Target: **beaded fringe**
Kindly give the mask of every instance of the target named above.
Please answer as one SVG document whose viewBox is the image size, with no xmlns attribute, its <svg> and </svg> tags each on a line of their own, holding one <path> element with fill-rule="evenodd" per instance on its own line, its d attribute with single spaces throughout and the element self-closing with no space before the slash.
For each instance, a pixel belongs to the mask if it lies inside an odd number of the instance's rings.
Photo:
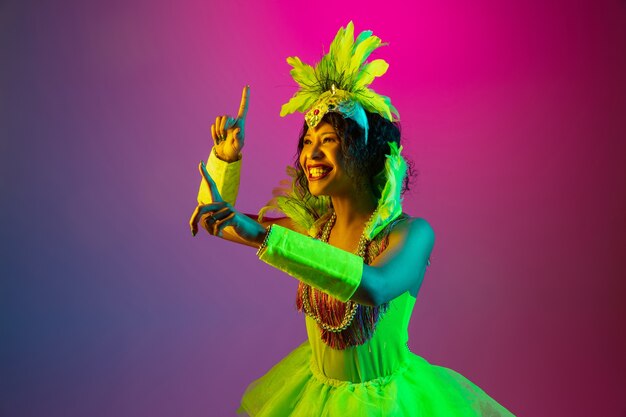
<svg viewBox="0 0 626 417">
<path fill-rule="evenodd" d="M 358 304 L 356 315 L 349 327 L 340 332 L 332 332 L 319 327 L 322 341 L 332 348 L 342 350 L 363 344 L 373 337 L 377 322 L 387 310 L 389 302 L 378 306 L 369 306 Z M 303 300 L 304 287 L 308 286 L 308 293 L 309 303 L 324 323 L 334 326 L 340 325 L 346 312 L 346 304 L 323 292 L 300 282 L 298 288 L 296 303 L 297 311 L 304 312 Z M 407 217 L 402 216 L 385 227 L 368 246 L 364 262 L 369 264 L 381 253 L 385 250 L 388 244 L 388 236 L 393 226 Z"/>
<path fill-rule="evenodd" d="M 354 346 L 362 345 L 372 337 L 377 323 L 382 313 L 386 311 L 388 303 L 375 307 L 358 304 L 355 316 L 349 327 L 340 332 L 334 332 L 319 328 L 322 341 L 334 349 L 343 350 L 349 347 Z M 313 306 L 312 293 L 315 290 L 316 306 L 316 310 L 323 322 L 335 326 L 339 326 L 346 312 L 346 304 L 334 298 L 319 290 L 309 287 L 309 300 Z M 303 312 L 302 294 L 303 288 L 308 284 L 300 283 L 298 289 L 298 296 L 296 302 L 297 307 L 299 311 Z"/>
</svg>

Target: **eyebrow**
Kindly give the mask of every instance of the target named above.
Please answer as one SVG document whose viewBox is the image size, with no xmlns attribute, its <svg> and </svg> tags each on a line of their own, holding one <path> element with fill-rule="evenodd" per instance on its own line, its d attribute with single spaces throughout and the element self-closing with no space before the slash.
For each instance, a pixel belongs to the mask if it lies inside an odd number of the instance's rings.
<svg viewBox="0 0 626 417">
<path fill-rule="evenodd" d="M 332 131 L 327 131 L 329 132 L 323 132 L 319 134 L 320 136 L 327 135 L 333 135 L 338 136 L 336 132 Z M 310 137 L 311 135 L 312 134 L 309 133 L 305 134 L 304 138 Z"/>
</svg>

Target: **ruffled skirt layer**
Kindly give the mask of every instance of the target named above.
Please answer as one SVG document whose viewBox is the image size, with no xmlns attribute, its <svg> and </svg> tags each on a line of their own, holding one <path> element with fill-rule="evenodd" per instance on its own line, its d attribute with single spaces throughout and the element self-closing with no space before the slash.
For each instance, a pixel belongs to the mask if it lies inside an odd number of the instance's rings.
<svg viewBox="0 0 626 417">
<path fill-rule="evenodd" d="M 478 416 L 514 416 L 469 380 L 452 370 L 430 364 L 421 357 L 411 354 L 406 362 L 391 375 L 360 383 L 331 379 L 321 374 L 311 362 L 311 349 L 309 343 L 304 343 L 271 369 L 268 373 L 251 384 L 244 394 L 239 412 L 257 417 L 318 416 L 322 417 L 425 416 L 431 417 Z"/>
</svg>

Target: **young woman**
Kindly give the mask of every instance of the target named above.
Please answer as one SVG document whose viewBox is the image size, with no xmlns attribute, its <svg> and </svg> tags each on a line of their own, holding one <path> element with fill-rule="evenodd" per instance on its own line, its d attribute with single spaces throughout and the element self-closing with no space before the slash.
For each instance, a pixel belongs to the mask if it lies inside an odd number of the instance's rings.
<svg viewBox="0 0 626 417">
<path fill-rule="evenodd" d="M 393 116 L 398 114 L 389 99 L 368 88 L 373 79 L 386 71 L 387 63 L 382 60 L 365 61 L 382 42 L 368 30 L 355 39 L 352 22 L 337 34 L 328 54 L 313 68 L 294 58 L 287 59 L 300 89 L 281 111 L 281 116 L 296 111 L 306 112 L 304 127 L 298 142 L 298 160 L 293 171 L 293 188 L 274 199 L 269 207 L 284 212 L 286 217 L 275 219 L 252 218 L 233 208 L 239 180 L 239 170 L 250 88 L 244 88 L 238 117 L 219 116 L 210 130 L 215 144 L 207 163 L 199 166 L 203 178 L 196 208 L 190 222 L 192 233 L 196 235 L 199 224 L 210 234 L 257 248 L 260 259 L 300 280 L 297 296 L 298 309 L 305 314 L 308 340 L 248 388 L 242 400 L 240 411 L 255 416 L 507 416 L 512 415 L 466 378 L 449 369 L 432 365 L 408 350 L 408 321 L 425 273 L 434 243 L 434 233 L 427 221 L 402 213 L 401 196 L 408 166 L 400 154 L 400 131 Z"/>
</svg>

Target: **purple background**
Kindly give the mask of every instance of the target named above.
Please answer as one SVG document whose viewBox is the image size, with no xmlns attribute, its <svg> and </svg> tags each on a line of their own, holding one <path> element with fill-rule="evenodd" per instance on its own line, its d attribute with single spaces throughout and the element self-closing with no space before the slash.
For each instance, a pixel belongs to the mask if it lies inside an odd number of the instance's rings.
<svg viewBox="0 0 626 417">
<path fill-rule="evenodd" d="M 340 26 L 354 19 L 357 31 L 371 29 L 390 45 L 375 54 L 391 63 L 390 71 L 372 85 L 378 92 L 391 96 L 402 117 L 406 153 L 421 171 L 413 191 L 405 199 L 406 212 L 428 218 L 438 235 L 432 263 L 419 296 L 410 329 L 412 350 L 434 363 L 458 370 L 519 416 L 625 416 L 626 410 L 625 262 L 626 239 L 626 1 L 461 1 L 328 3 L 321 2 L 173 1 L 0 1 L 0 234 L 0 416 L 174 416 L 233 415 L 244 388 L 305 338 L 302 317 L 294 311 L 295 281 L 257 261 L 252 250 L 202 235 L 193 239 L 187 226 L 199 180 L 196 165 L 209 151 L 211 119 L 220 114 L 236 112 L 243 84 L 252 88 L 239 209 L 252 212 L 263 206 L 294 156 L 301 116 L 279 117 L 279 107 L 296 91 L 284 58 L 296 54 L 306 62 L 316 62 Z"/>
</svg>

